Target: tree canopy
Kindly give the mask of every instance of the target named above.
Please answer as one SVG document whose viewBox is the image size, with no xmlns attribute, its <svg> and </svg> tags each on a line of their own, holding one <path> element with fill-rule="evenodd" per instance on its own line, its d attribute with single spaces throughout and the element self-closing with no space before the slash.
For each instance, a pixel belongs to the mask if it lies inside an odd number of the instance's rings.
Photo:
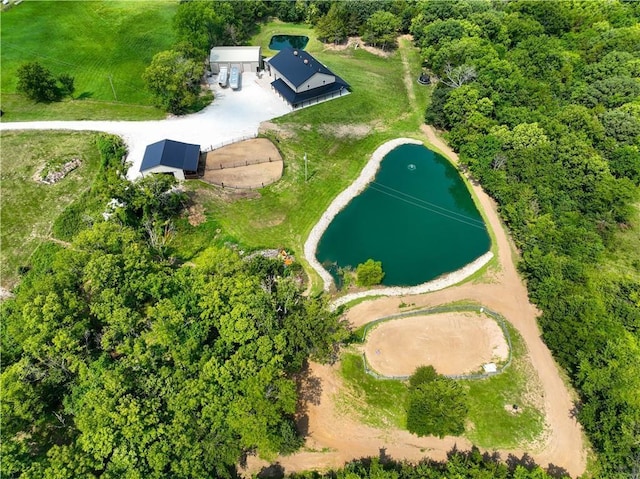
<svg viewBox="0 0 640 479">
<path fill-rule="evenodd" d="M 639 193 L 640 143 L 640 85 L 637 68 L 640 10 L 635 2 L 540 2 L 524 0 L 498 4 L 462 1 L 421 3 L 410 27 L 427 67 L 440 78 L 425 116 L 426 121 L 448 130 L 447 138 L 471 173 L 499 203 L 501 213 L 523 255 L 519 267 L 527 281 L 530 297 L 543 312 L 540 320 L 545 341 L 569 373 L 580 394 L 577 414 L 599 455 L 600 474 L 606 478 L 623 477 L 637 466 L 640 405 L 634 392 L 640 390 L 640 332 L 635 325 L 631 296 L 640 283 L 640 276 L 611 268 L 617 235 L 632 226 Z M 467 68 L 475 73 L 458 82 Z"/>
<path fill-rule="evenodd" d="M 38 62 L 34 61 L 21 65 L 18 69 L 16 74 L 18 79 L 17 91 L 23 94 L 28 98 L 36 102 L 46 102 L 59 101 L 65 96 L 72 95 L 75 90 L 73 77 L 66 73 L 60 75 L 58 79 L 54 77 L 51 71 Z"/>
<path fill-rule="evenodd" d="M 169 50 L 158 53 L 154 56 L 152 61 L 145 71 L 143 77 L 150 91 L 154 94 L 157 105 L 172 113 L 177 114 L 183 113 L 196 103 L 200 90 L 200 81 L 204 73 L 204 66 L 200 62 L 187 58 L 180 51 Z"/>
</svg>

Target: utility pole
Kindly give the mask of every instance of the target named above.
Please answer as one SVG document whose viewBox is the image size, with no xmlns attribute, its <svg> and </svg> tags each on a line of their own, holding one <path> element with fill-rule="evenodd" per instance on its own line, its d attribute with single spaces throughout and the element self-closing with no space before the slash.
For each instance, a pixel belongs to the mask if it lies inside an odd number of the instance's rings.
<svg viewBox="0 0 640 479">
<path fill-rule="evenodd" d="M 115 101 L 117 101 L 117 97 L 114 86 L 112 80 L 112 75 L 109 75 L 109 79 L 112 90 L 114 95 Z"/>
<path fill-rule="evenodd" d="M 305 182 L 307 182 L 308 176 L 308 170 L 307 163 L 308 165 L 307 155 L 305 151 L 304 157 L 305 173 Z"/>
</svg>

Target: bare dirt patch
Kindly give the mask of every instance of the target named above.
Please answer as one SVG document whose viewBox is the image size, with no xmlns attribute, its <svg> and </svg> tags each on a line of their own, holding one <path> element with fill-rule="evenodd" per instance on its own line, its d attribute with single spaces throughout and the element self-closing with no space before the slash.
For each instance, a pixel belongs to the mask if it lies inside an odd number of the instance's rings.
<svg viewBox="0 0 640 479">
<path fill-rule="evenodd" d="M 381 323 L 368 333 L 364 350 L 368 362 L 375 371 L 386 376 L 410 376 L 418 366 L 431 365 L 441 374 L 454 375 L 467 374 L 479 371 L 484 363 L 493 361 L 498 363 L 508 358 L 508 347 L 500 326 L 488 316 L 465 312 L 459 312 L 407 317 Z"/>
<path fill-rule="evenodd" d="M 365 44 L 361 37 L 357 36 L 348 37 L 347 42 L 340 44 L 325 44 L 324 50 L 343 51 L 349 49 L 362 49 L 368 52 L 380 57 L 387 58 L 393 54 L 393 50 L 385 50 Z"/>
<path fill-rule="evenodd" d="M 196 204 L 189 207 L 187 211 L 188 219 L 189 224 L 194 227 L 205 222 L 206 220 L 205 212 L 204 207 L 200 204 Z"/>
<path fill-rule="evenodd" d="M 293 129 L 286 126 L 276 124 L 269 121 L 265 121 L 260 124 L 258 132 L 261 134 L 274 133 L 278 135 L 283 139 L 289 139 L 294 137 L 295 133 Z"/>
<path fill-rule="evenodd" d="M 373 129 L 371 125 L 365 124 L 338 125 L 324 124 L 319 129 L 320 132 L 326 134 L 339 138 L 348 138 L 359 139 L 368 135 Z"/>
<path fill-rule="evenodd" d="M 279 151 L 271 141 L 265 138 L 256 138 L 232 144 L 206 153 L 204 174 L 202 179 L 206 182 L 217 185 L 234 188 L 260 188 L 273 183 L 281 178 L 283 171 L 283 162 Z"/>
</svg>

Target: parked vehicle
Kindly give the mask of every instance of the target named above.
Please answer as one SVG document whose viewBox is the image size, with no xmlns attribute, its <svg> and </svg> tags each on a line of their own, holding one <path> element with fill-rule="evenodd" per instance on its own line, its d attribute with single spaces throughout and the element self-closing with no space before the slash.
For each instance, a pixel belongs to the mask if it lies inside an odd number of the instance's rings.
<svg viewBox="0 0 640 479">
<path fill-rule="evenodd" d="M 232 66 L 231 69 L 229 80 L 229 84 L 232 89 L 238 89 L 240 85 L 240 72 L 238 67 L 236 66 Z"/>
<path fill-rule="evenodd" d="M 220 67 L 220 70 L 218 76 L 218 83 L 221 87 L 225 87 L 227 86 L 228 74 L 228 68 L 226 67 Z"/>
</svg>

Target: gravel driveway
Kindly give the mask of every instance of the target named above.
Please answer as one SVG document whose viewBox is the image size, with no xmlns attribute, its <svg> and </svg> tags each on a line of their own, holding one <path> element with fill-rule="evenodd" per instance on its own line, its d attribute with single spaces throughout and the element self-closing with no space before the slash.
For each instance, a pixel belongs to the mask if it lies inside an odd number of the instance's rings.
<svg viewBox="0 0 640 479">
<path fill-rule="evenodd" d="M 214 102 L 203 110 L 195 114 L 152 121 L 45 121 L 0 123 L 0 131 L 28 129 L 49 129 L 99 131 L 120 135 L 127 144 L 129 151 L 128 159 L 132 164 L 127 173 L 128 179 L 134 179 L 140 176 L 139 169 L 147 145 L 165 139 L 169 139 L 200 145 L 203 150 L 216 145 L 256 134 L 261 122 L 289 113 L 292 109 L 270 89 L 269 76 L 264 74 L 259 80 L 254 73 L 247 72 L 242 75 L 241 88 L 237 92 L 228 88 L 222 89 L 215 82 L 215 76 L 211 80 L 211 86 L 215 96 Z"/>
</svg>

